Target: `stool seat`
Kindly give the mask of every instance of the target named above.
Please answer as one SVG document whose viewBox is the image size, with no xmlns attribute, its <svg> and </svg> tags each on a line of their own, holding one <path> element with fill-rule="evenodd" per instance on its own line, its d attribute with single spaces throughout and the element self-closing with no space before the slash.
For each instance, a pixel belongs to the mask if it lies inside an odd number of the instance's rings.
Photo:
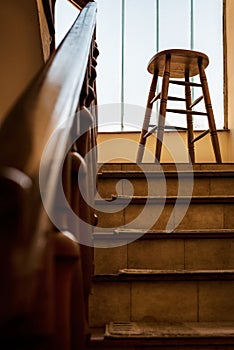
<svg viewBox="0 0 234 350">
<path fill-rule="evenodd" d="M 170 78 L 184 78 L 186 72 L 188 72 L 190 77 L 195 76 L 199 74 L 198 59 L 202 59 L 204 70 L 208 66 L 209 62 L 209 58 L 206 54 L 196 51 L 187 50 L 181 49 L 173 49 L 169 50 L 165 50 L 160 52 L 153 56 L 148 65 L 148 72 L 152 74 L 157 70 L 159 76 L 163 76 L 165 67 L 165 60 L 167 55 L 171 55 Z"/>
<path fill-rule="evenodd" d="M 187 141 L 189 161 L 195 163 L 195 152 L 194 143 L 198 141 L 210 133 L 215 158 L 217 163 L 222 162 L 217 132 L 215 122 L 205 70 L 209 63 L 209 59 L 207 55 L 203 53 L 191 50 L 177 49 L 170 49 L 159 52 L 153 56 L 148 65 L 148 70 L 153 76 L 148 96 L 147 104 L 139 144 L 137 158 L 137 162 L 141 162 L 147 137 L 151 135 L 154 131 L 157 131 L 156 136 L 155 162 L 160 162 L 161 152 L 163 144 L 164 129 L 166 128 L 165 119 L 166 121 L 166 113 L 177 113 L 182 115 L 186 115 L 187 125 Z M 194 138 L 193 119 L 197 115 L 207 117 L 209 129 Z M 149 132 L 150 121 L 153 104 L 156 100 L 160 100 L 160 105 L 158 119 L 158 123 Z M 174 84 L 184 86 L 184 98 L 168 95 L 169 88 L 169 84 Z M 175 101 L 185 103 L 184 108 L 167 108 L 167 101 Z M 202 91 L 202 95 L 193 101 L 193 95 L 190 88 L 200 88 Z M 193 108 L 204 99 L 205 112 L 196 111 Z M 162 79 L 161 91 L 156 94 L 158 78 L 160 75 Z M 200 83 L 196 83 L 190 78 L 197 75 L 200 77 Z"/>
</svg>

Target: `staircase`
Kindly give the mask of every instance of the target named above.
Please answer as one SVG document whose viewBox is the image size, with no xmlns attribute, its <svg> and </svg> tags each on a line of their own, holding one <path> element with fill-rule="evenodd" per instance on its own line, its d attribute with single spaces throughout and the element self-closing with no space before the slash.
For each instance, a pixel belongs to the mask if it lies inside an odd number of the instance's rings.
<svg viewBox="0 0 234 350">
<path fill-rule="evenodd" d="M 234 349 L 234 164 L 197 164 L 192 167 L 188 164 L 141 165 L 111 163 L 99 168 L 98 189 L 100 196 L 109 200 L 108 204 L 98 197 L 96 203 L 99 222 L 95 235 L 95 271 L 92 294 L 90 300 L 90 322 L 92 329 L 92 335 L 89 344 L 90 348 L 103 349 L 166 349 Z"/>
</svg>

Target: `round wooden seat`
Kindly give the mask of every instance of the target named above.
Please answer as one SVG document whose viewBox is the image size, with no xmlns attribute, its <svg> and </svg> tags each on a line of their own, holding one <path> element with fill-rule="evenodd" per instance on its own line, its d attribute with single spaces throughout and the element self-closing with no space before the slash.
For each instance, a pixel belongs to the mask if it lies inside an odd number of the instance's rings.
<svg viewBox="0 0 234 350">
<path fill-rule="evenodd" d="M 150 73 L 153 74 L 157 71 L 159 76 L 163 76 L 164 71 L 165 67 L 165 60 L 167 55 L 170 55 L 171 59 L 170 76 L 172 78 L 184 78 L 185 73 L 189 73 L 190 78 L 191 77 L 199 74 L 198 59 L 202 59 L 202 63 L 204 68 L 208 67 L 209 62 L 209 58 L 206 54 L 196 51 L 187 50 L 181 49 L 171 49 L 165 50 L 160 52 L 153 56 L 149 63 L 147 68 Z"/>
</svg>

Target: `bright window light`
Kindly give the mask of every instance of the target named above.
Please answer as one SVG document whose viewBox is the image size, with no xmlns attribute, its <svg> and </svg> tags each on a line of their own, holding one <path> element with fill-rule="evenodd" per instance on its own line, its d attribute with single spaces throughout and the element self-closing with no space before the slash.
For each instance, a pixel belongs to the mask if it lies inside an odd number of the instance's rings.
<svg viewBox="0 0 234 350">
<path fill-rule="evenodd" d="M 77 17 L 79 13 L 79 10 L 71 3 L 67 0 L 58 0 L 56 1 L 55 10 L 55 36 L 56 46 L 57 48 L 71 27 Z"/>
<path fill-rule="evenodd" d="M 145 107 L 152 75 L 147 72 L 147 65 L 152 56 L 158 51 L 171 48 L 193 49 L 197 51 L 201 51 L 208 55 L 210 63 L 206 70 L 217 128 L 223 128 L 224 123 L 223 100 L 223 0 L 148 0 L 144 2 L 133 0 L 96 0 L 98 5 L 97 32 L 97 42 L 99 47 L 97 87 L 99 105 L 104 104 L 118 103 L 123 105 L 130 104 Z M 119 131 L 125 131 L 129 122 L 127 113 L 125 113 L 124 108 L 120 108 L 119 115 L 109 120 Z M 168 116 L 169 123 L 176 126 L 185 126 L 185 116 Z M 194 128 L 203 129 L 207 128 L 207 118 L 194 116 Z M 143 115 L 137 120 L 137 125 L 142 125 Z M 102 124 L 102 114 L 99 113 L 99 123 Z M 109 129 L 106 131 L 114 131 Z"/>
</svg>

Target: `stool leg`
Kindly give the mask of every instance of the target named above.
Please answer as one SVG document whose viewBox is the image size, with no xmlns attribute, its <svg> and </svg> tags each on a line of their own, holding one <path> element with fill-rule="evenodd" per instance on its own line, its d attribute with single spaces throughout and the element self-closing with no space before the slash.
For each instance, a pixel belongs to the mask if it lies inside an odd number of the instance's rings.
<svg viewBox="0 0 234 350">
<path fill-rule="evenodd" d="M 146 140 L 144 137 L 148 130 L 149 125 L 152 112 L 153 103 L 151 103 L 152 100 L 155 96 L 156 89 L 158 78 L 158 71 L 156 71 L 153 76 L 151 84 L 150 89 L 148 96 L 147 104 L 145 113 L 144 120 L 140 137 L 138 150 L 137 157 L 137 162 L 141 162 L 143 157 Z"/>
<path fill-rule="evenodd" d="M 203 64 L 202 63 L 202 59 L 198 59 L 199 73 L 202 87 L 205 104 L 208 118 L 209 128 L 214 152 L 217 164 L 218 163 L 222 163 L 220 150 L 218 137 L 215 122 L 212 106 L 209 91 L 208 84 Z"/>
<path fill-rule="evenodd" d="M 159 116 L 157 134 L 156 146 L 155 155 L 155 162 L 160 162 L 162 144 L 163 142 L 164 131 L 167 102 L 168 96 L 169 81 L 170 75 L 170 69 L 171 55 L 167 55 L 166 57 L 164 75 L 163 73 L 162 87 L 161 98 Z"/>
<path fill-rule="evenodd" d="M 194 139 L 193 130 L 193 117 L 191 114 L 187 114 L 187 130 L 188 128 L 187 139 L 188 149 L 191 162 L 194 163 L 195 161 L 194 143 L 192 143 L 193 137 Z M 185 87 L 186 108 L 186 110 L 189 110 L 189 108 L 192 103 L 191 94 L 191 90 L 189 84 L 186 84 Z M 186 72 L 185 75 L 185 82 L 189 83 L 189 72 Z"/>
</svg>

